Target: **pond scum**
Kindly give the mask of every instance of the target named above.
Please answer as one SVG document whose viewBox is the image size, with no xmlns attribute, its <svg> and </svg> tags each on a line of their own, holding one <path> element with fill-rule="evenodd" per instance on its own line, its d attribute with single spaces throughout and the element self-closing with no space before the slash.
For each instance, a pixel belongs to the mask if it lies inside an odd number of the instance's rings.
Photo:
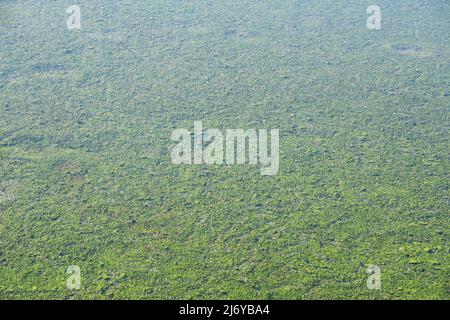
<svg viewBox="0 0 450 320">
<path fill-rule="evenodd" d="M 450 1 L 371 1 L 253 0 L 195 1 L 162 0 L 76 1 L 81 10 L 80 29 L 66 26 L 68 1 L 8 0 L 0 2 L 0 299 L 202 299 L 449 299 L 449 213 Z M 260 175 L 261 166 L 209 164 L 173 165 L 171 132 L 180 128 L 192 128 L 193 121 L 202 121 L 204 128 L 275 129 L 279 130 L 279 169 L 275 175 Z M 381 7 L 381 28 L 372 30 L 366 27 L 368 5 Z M 368 271 L 378 272 L 381 278 L 370 283 Z"/>
</svg>

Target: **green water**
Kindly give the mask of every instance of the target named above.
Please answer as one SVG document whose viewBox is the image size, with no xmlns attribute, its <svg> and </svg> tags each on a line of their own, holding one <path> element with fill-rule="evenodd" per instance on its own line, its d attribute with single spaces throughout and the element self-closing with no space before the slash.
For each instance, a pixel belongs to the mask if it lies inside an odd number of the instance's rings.
<svg viewBox="0 0 450 320">
<path fill-rule="evenodd" d="M 210 1 L 153 0 L 87 1 L 2 0 L 0 10 L 0 298 L 135 299 L 446 299 L 450 298 L 449 224 L 450 2 L 442 0 L 376 1 L 382 11 L 382 30 L 368 30 L 366 8 L 375 1 L 234 0 Z M 174 165 L 171 161 L 171 132 L 178 128 L 191 128 L 198 119 L 205 128 L 280 129 L 280 169 L 275 176 L 261 176 L 257 165 Z M 381 267 L 382 290 L 368 290 L 366 269 L 372 264 Z M 81 29 L 68 30 L 66 8 L 73 3 L 81 7 Z M 65 286 L 70 264 L 81 268 L 81 290 L 70 290 Z"/>
</svg>

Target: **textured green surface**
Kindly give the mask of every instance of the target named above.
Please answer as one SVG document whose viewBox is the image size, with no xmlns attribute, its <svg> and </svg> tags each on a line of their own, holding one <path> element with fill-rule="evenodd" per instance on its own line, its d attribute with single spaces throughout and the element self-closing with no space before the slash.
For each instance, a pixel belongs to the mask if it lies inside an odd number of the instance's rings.
<svg viewBox="0 0 450 320">
<path fill-rule="evenodd" d="M 81 31 L 66 29 L 68 1 L 2 0 L 0 10 L 0 298 L 106 298 L 165 299 L 169 298 L 274 299 L 413 299 L 450 299 L 449 224 L 450 2 L 442 0 L 376 1 L 382 11 L 382 31 L 371 31 L 366 28 L 366 7 L 374 1 L 257 1 L 247 0 L 201 1 L 149 0 L 96 1 L 76 0 L 82 10 Z M 192 128 L 193 120 L 202 120 L 205 128 L 280 128 L 280 170 L 277 176 L 261 176 L 255 166 L 175 166 L 170 163 L 171 131 L 181 127 Z M 366 289 L 366 268 L 373 263 L 382 269 L 382 291 Z M 67 291 L 65 269 L 70 265 L 81 266 L 82 290 Z"/>
</svg>

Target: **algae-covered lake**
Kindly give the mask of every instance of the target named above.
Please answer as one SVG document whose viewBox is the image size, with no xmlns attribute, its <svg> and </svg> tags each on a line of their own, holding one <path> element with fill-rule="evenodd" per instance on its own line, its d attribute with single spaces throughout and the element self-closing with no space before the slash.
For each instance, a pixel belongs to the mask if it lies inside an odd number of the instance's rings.
<svg viewBox="0 0 450 320">
<path fill-rule="evenodd" d="M 450 299 L 449 139 L 450 135 L 450 1 L 441 0 L 348 0 L 344 1 L 280 0 L 147 0 L 64 0 L 0 0 L 0 299 Z M 279 169 L 268 175 L 261 174 L 261 153 L 253 164 L 212 163 L 175 164 L 171 156 L 174 146 L 173 131 L 182 128 L 192 132 L 196 121 L 222 135 L 225 147 L 227 128 L 252 129 L 260 136 L 263 129 L 279 131 Z M 368 28 L 368 5 L 378 5 L 381 11 L 381 28 Z M 378 287 L 370 287 L 371 270 L 378 270 Z"/>
</svg>

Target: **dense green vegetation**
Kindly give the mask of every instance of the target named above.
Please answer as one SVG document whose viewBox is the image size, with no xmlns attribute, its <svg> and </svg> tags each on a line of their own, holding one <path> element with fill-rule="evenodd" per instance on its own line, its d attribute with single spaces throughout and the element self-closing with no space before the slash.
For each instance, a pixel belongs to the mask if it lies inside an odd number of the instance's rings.
<svg viewBox="0 0 450 320">
<path fill-rule="evenodd" d="M 21 0 L 0 0 L 0 298 L 116 299 L 120 298 L 321 299 L 450 299 L 449 224 L 450 2 L 443 0 L 376 1 L 382 10 L 382 30 L 373 31 L 366 29 L 367 7 L 375 1 L 248 0 L 165 0 L 75 1 L 82 9 L 81 30 L 67 30 L 65 10 L 71 1 Z M 201 120 L 208 128 L 280 128 L 280 170 L 277 176 L 261 176 L 256 166 L 175 166 L 170 162 L 171 130 L 182 127 L 191 128 L 194 120 Z M 66 289 L 67 266 L 80 265 L 83 285 L 79 292 Z M 366 268 L 373 263 L 382 269 L 382 290 L 368 290 Z"/>
</svg>

